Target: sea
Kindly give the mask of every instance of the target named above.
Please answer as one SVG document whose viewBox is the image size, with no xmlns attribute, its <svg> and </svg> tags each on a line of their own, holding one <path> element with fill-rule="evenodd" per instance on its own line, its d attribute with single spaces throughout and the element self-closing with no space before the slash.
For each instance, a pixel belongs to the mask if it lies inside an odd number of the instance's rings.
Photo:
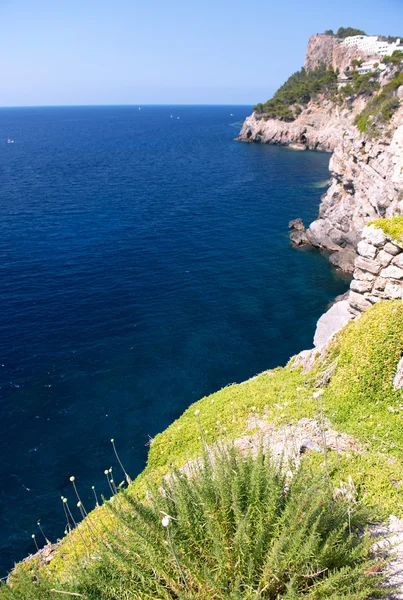
<svg viewBox="0 0 403 600">
<path fill-rule="evenodd" d="M 231 106 L 136 106 L 0 108 L 0 575 L 4 575 L 15 563 L 36 550 L 32 536 L 43 546 L 37 520 L 51 542 L 63 535 L 65 523 L 60 496 L 70 497 L 74 506 L 70 476 L 74 476 L 84 502 L 91 507 L 94 484 L 99 495 L 109 496 L 104 469 L 117 465 L 110 442 L 113 437 L 121 459 L 133 479 L 145 466 L 149 441 L 177 418 L 191 403 L 233 382 L 241 382 L 266 369 L 285 364 L 291 355 L 312 346 L 316 322 L 335 296 L 346 291 L 349 283 L 331 267 L 326 256 L 313 248 L 296 249 L 290 246 L 287 229 L 289 220 L 301 216 L 307 224 L 317 216 L 320 199 L 329 177 L 329 153 L 298 152 L 282 147 L 234 142 L 250 106 Z"/>
</svg>

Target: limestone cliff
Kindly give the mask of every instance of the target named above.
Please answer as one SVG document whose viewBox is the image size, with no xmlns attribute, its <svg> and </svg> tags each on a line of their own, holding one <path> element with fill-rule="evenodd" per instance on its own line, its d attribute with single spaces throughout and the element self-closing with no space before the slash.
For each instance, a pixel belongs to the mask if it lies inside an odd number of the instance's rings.
<svg viewBox="0 0 403 600">
<path fill-rule="evenodd" d="M 376 218 L 393 216 L 403 211 L 403 108 L 402 104 L 380 135 L 374 139 L 360 133 L 354 124 L 355 116 L 364 109 L 370 99 L 366 94 L 354 96 L 343 104 L 334 102 L 323 96 L 318 96 L 308 104 L 293 122 L 270 118 L 254 113 L 244 121 L 238 140 L 248 142 L 257 142 L 286 145 L 292 147 L 333 152 L 329 166 L 331 175 L 330 186 L 322 198 L 318 217 L 300 237 L 301 241 L 331 251 L 331 262 L 345 271 L 353 271 L 357 245 L 365 223 Z M 304 67 L 311 69 L 324 62 L 342 71 L 353 58 L 356 51 L 344 47 L 331 36 L 317 35 L 310 38 Z M 393 75 L 392 70 L 386 70 L 380 77 L 381 86 L 385 86 Z"/>
</svg>

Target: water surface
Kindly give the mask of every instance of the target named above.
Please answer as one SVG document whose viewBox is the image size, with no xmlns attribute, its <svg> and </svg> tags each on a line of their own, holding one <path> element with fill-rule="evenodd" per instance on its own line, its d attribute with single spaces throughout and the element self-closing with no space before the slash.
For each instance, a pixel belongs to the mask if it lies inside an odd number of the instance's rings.
<svg viewBox="0 0 403 600">
<path fill-rule="evenodd" d="M 328 171 L 329 155 L 233 142 L 239 130 L 237 123 L 250 113 L 251 107 L 179 107 L 93 107 L 0 109 L 0 419 L 3 427 L 0 442 L 0 566 L 3 571 L 34 549 L 31 537 L 39 517 L 49 538 L 60 536 L 65 526 L 59 496 L 71 494 L 68 479 L 74 473 L 84 497 L 91 497 L 91 485 L 96 483 L 99 493 L 108 493 L 102 470 L 114 463 L 109 440 L 114 436 L 130 475 L 135 476 L 145 465 L 148 438 L 163 430 L 195 400 L 229 383 L 242 381 L 265 369 L 284 363 L 294 353 L 311 346 L 316 321 L 335 295 L 346 290 L 346 283 L 337 277 L 324 256 L 313 250 L 298 251 L 289 247 L 287 221 L 300 215 L 307 222 L 315 218 Z"/>
</svg>

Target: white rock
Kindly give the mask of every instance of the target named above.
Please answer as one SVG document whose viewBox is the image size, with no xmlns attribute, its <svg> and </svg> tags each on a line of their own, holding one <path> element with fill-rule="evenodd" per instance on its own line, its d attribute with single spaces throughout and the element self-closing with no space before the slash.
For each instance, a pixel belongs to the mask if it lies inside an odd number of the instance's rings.
<svg viewBox="0 0 403 600">
<path fill-rule="evenodd" d="M 356 268 L 354 271 L 353 275 L 354 279 L 373 282 L 375 279 L 375 275 L 373 275 L 360 269 Z"/>
<path fill-rule="evenodd" d="M 331 336 L 338 331 L 351 319 L 351 315 L 348 310 L 349 302 L 346 300 L 333 304 L 328 311 L 321 316 L 317 323 L 314 339 L 314 347 L 320 347 L 327 343 Z"/>
<path fill-rule="evenodd" d="M 393 380 L 393 386 L 395 390 L 403 388 L 403 356 L 398 363 L 396 373 Z"/>
<path fill-rule="evenodd" d="M 385 287 L 384 293 L 384 297 L 391 299 L 399 299 L 403 297 L 403 287 L 401 284 L 388 281 Z"/>
<path fill-rule="evenodd" d="M 380 250 L 378 255 L 377 258 L 378 262 L 384 267 L 388 266 L 391 261 L 393 257 L 390 253 L 384 250 Z"/>
<path fill-rule="evenodd" d="M 362 295 L 353 291 L 351 291 L 349 297 L 349 304 L 350 304 L 352 308 L 354 308 L 359 311 L 362 312 L 366 310 L 372 306 L 372 304 Z"/>
<path fill-rule="evenodd" d="M 379 264 L 375 261 L 373 259 L 365 258 L 360 256 L 356 259 L 355 263 L 355 267 L 369 272 L 373 274 L 378 274 L 381 268 L 380 264 Z"/>
<path fill-rule="evenodd" d="M 384 247 L 384 250 L 394 256 L 399 254 L 402 252 L 401 248 L 397 246 L 393 243 L 391 242 L 387 242 Z"/>
<path fill-rule="evenodd" d="M 380 247 L 384 245 L 386 241 L 386 237 L 382 229 L 375 227 L 373 224 L 368 226 L 364 227 L 362 237 L 365 241 L 377 247 Z"/>
<path fill-rule="evenodd" d="M 377 252 L 377 248 L 373 245 L 363 240 L 358 243 L 357 249 L 359 254 L 360 255 L 367 258 L 374 259 L 376 256 Z"/>
<path fill-rule="evenodd" d="M 392 264 L 395 265 L 400 268 L 403 269 L 403 254 L 400 254 L 393 259 Z"/>
<path fill-rule="evenodd" d="M 367 292 L 371 291 L 372 287 L 372 282 L 363 280 L 359 280 L 353 279 L 350 285 L 350 289 L 356 292 L 361 293 Z"/>
<path fill-rule="evenodd" d="M 401 280 L 403 279 L 403 269 L 393 265 L 390 265 L 381 271 L 381 277 L 386 278 L 390 278 L 394 279 Z"/>
</svg>

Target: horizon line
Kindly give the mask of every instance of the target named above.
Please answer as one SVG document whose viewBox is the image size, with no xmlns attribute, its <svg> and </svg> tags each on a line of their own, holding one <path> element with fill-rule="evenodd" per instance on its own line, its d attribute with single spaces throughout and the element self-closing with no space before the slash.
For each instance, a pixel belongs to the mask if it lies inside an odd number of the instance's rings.
<svg viewBox="0 0 403 600">
<path fill-rule="evenodd" d="M 15 109 L 32 108 L 69 108 L 92 107 L 149 107 L 164 106 L 168 107 L 179 106 L 245 106 L 253 106 L 253 104 L 245 103 L 183 103 L 134 103 L 129 104 L 47 104 L 39 105 L 41 104 L 29 105 L 1 105 L 0 109 L 7 109 L 11 108 Z"/>
</svg>

